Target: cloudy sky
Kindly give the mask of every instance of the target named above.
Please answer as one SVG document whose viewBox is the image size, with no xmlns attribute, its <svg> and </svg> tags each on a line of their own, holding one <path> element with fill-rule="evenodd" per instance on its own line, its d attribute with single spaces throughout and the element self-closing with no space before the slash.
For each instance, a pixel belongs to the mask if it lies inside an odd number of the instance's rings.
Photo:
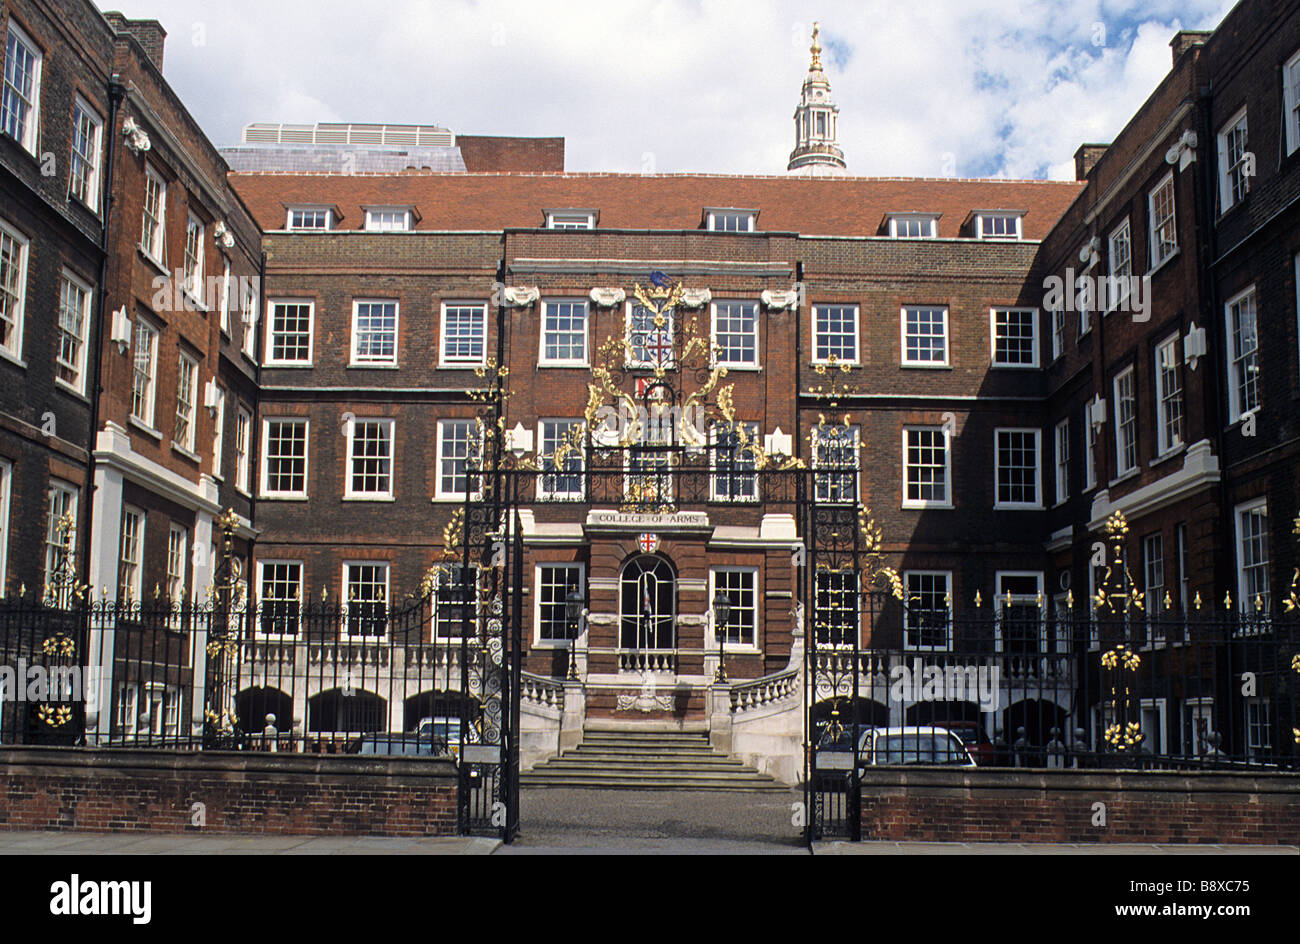
<svg viewBox="0 0 1300 944">
<path fill-rule="evenodd" d="M 608 0 L 588 4 L 555 0 L 269 0 L 100 0 L 132 17 L 159 19 L 168 31 L 164 72 L 210 137 L 219 145 L 236 143 L 246 122 L 376 121 L 439 124 L 459 133 L 564 137 L 570 171 L 783 173 L 793 141 L 792 116 L 807 63 L 812 20 L 821 21 L 824 62 L 840 112 L 839 135 L 851 172 L 859 175 L 1073 177 L 1072 155 L 1080 142 L 1108 141 L 1171 68 L 1169 41 L 1176 29 L 1213 29 L 1234 0 L 866 0 L 822 0 L 817 5 L 749 0 Z"/>
</svg>

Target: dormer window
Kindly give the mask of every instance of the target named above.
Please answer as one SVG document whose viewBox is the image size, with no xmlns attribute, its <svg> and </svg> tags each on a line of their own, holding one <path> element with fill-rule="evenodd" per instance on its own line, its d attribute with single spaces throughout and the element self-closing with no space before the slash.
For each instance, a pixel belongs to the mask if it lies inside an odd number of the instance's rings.
<svg viewBox="0 0 1300 944">
<path fill-rule="evenodd" d="M 1022 214 L 1016 212 L 1002 211 L 980 211 L 975 214 L 977 238 L 992 240 L 1018 240 L 1022 238 L 1021 222 Z"/>
<path fill-rule="evenodd" d="M 925 214 L 891 214 L 888 221 L 888 235 L 893 238 L 936 238 L 938 216 Z"/>
<path fill-rule="evenodd" d="M 333 210 L 327 207 L 290 207 L 287 211 L 286 228 L 290 230 L 327 230 L 332 229 L 335 221 Z"/>
<path fill-rule="evenodd" d="M 390 232 L 407 231 L 412 229 L 412 223 L 413 211 L 408 207 L 367 207 L 365 211 L 365 220 L 364 227 L 366 231 L 381 232 Z"/>
<path fill-rule="evenodd" d="M 709 231 L 738 233 L 756 231 L 756 219 L 759 211 L 755 210 L 730 208 L 705 208 L 706 227 Z"/>
<path fill-rule="evenodd" d="M 557 230 L 591 230 L 596 228 L 598 211 L 582 209 L 559 209 L 545 211 L 546 221 L 546 228 Z"/>
</svg>

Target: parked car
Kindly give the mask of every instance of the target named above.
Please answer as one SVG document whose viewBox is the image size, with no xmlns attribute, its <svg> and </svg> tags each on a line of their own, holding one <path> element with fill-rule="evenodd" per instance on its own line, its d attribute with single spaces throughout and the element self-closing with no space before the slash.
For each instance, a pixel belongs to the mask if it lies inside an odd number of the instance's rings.
<svg viewBox="0 0 1300 944">
<path fill-rule="evenodd" d="M 365 755 L 445 756 L 448 752 L 447 743 L 440 738 L 421 734 L 381 733 L 366 734 L 361 738 L 358 753 Z"/>
<path fill-rule="evenodd" d="M 957 734 L 941 726 L 907 726 L 890 728 L 873 728 L 864 732 L 859 743 L 859 757 L 862 767 L 881 765 L 934 765 L 976 767 L 976 762 L 963 741 Z"/>
<path fill-rule="evenodd" d="M 442 741 L 451 755 L 458 758 L 461 742 L 462 723 L 460 718 L 452 717 L 433 717 L 421 719 L 416 730 L 421 737 L 432 737 Z M 476 743 L 478 734 L 472 725 L 465 730 L 464 743 Z"/>
<path fill-rule="evenodd" d="M 959 736 L 978 766 L 991 766 L 995 764 L 995 747 L 982 725 L 975 721 L 952 721 L 937 723 L 942 727 L 946 728 Z"/>
</svg>

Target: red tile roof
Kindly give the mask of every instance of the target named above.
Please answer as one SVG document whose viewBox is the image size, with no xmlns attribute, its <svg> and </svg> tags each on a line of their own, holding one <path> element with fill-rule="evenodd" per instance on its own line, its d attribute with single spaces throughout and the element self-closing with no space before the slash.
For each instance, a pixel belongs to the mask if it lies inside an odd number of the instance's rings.
<svg viewBox="0 0 1300 944">
<path fill-rule="evenodd" d="M 417 230 L 491 230 L 542 227 L 545 209 L 597 208 L 600 229 L 700 229 L 704 207 L 734 207 L 759 210 L 758 230 L 769 232 L 794 232 L 807 235 L 870 236 L 879 234 L 883 216 L 896 212 L 940 213 L 939 237 L 957 237 L 971 209 L 1024 210 L 1023 238 L 1042 239 L 1084 186 L 1070 182 L 935 178 L 808 178 L 792 176 L 652 175 L 567 173 L 429 174 L 340 175 L 253 173 L 231 173 L 231 181 L 265 230 L 283 229 L 286 204 L 338 205 L 355 227 L 365 218 L 360 208 L 367 205 L 415 205 L 421 215 Z"/>
</svg>

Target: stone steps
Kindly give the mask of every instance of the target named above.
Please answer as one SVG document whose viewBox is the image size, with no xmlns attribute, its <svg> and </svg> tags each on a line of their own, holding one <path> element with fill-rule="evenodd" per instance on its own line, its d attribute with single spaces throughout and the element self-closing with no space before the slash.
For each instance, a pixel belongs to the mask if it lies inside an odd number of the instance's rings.
<svg viewBox="0 0 1300 944">
<path fill-rule="evenodd" d="M 789 787 L 727 755 L 712 749 L 706 733 L 650 730 L 589 730 L 584 731 L 582 743 L 558 757 L 549 759 L 521 776 L 521 784 L 527 787 L 570 787 L 637 790 L 788 791 Z"/>
</svg>

